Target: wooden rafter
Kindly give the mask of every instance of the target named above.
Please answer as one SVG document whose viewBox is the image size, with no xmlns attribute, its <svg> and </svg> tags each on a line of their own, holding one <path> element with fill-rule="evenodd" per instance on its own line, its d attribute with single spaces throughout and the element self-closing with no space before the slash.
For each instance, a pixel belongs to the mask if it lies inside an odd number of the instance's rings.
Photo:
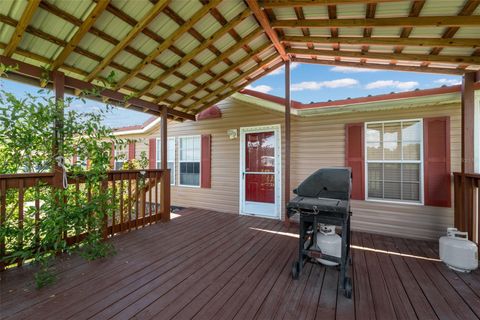
<svg viewBox="0 0 480 320">
<path fill-rule="evenodd" d="M 232 89 L 225 93 L 218 96 L 213 100 L 209 101 L 208 103 L 196 110 L 195 109 L 196 113 L 198 113 L 223 100 L 231 95 L 236 92 L 241 90 L 250 84 L 265 76 L 271 72 L 279 68 L 285 64 L 283 60 L 279 62 L 272 66 L 267 67 L 267 69 L 261 73 L 253 77 L 252 78 L 248 77 L 244 80 L 247 80 L 241 84 L 237 86 L 232 87 Z"/>
<path fill-rule="evenodd" d="M 339 37 L 335 38 L 329 37 L 318 37 L 310 36 L 312 37 L 298 36 L 285 36 L 282 41 L 297 43 L 303 43 L 332 44 L 364 45 L 379 45 L 402 46 L 412 46 L 433 47 L 437 46 L 442 47 L 459 47 L 476 48 L 480 47 L 480 40 L 472 38 L 467 39 L 465 38 L 454 38 L 450 39 L 436 38 L 403 38 L 381 37 L 368 38 L 358 37 Z"/>
<path fill-rule="evenodd" d="M 157 17 L 160 12 L 169 4 L 169 0 L 162 0 L 157 2 L 153 8 L 146 13 L 146 14 L 130 31 L 108 54 L 102 61 L 102 62 L 95 67 L 85 79 L 85 81 L 91 82 L 102 70 L 106 68 L 113 59 L 140 33 L 142 32 L 153 19 Z"/>
<path fill-rule="evenodd" d="M 204 42 L 192 50 L 177 62 L 164 72 L 152 82 L 147 85 L 139 94 L 142 95 L 148 92 L 164 80 L 171 75 L 177 70 L 191 61 L 194 57 L 214 43 L 226 34 L 229 30 L 233 28 L 239 24 L 251 14 L 248 9 L 240 13 L 227 24 L 221 28 L 211 36 Z M 227 58 L 229 56 L 223 56 L 223 58 Z M 203 66 L 199 69 L 203 70 Z M 204 72 L 207 70 L 209 69 L 205 69 Z"/>
<path fill-rule="evenodd" d="M 266 15 L 259 6 L 256 0 L 245 0 L 248 6 L 255 16 L 257 20 L 262 27 L 269 38 L 284 61 L 290 60 L 289 58 L 282 43 L 281 43 L 275 30 L 271 26 L 267 16 Z"/>
<path fill-rule="evenodd" d="M 203 97 L 192 105 L 186 108 L 184 107 L 187 111 L 188 110 L 194 109 L 210 100 L 213 97 L 219 94 L 229 88 L 234 86 L 234 84 L 240 81 L 261 68 L 265 67 L 277 59 L 278 59 L 278 56 L 274 54 L 257 64 L 250 68 L 242 74 L 238 75 L 229 81 L 229 86 L 222 86 L 217 89 L 213 92 Z"/>
<path fill-rule="evenodd" d="M 39 7 L 65 20 L 78 26 L 81 26 L 82 21 L 74 16 L 62 10 L 48 2 L 42 1 Z M 38 37 L 61 46 L 66 46 L 66 42 L 58 38 L 52 36 L 40 30 L 33 28 L 32 26 L 28 26 L 26 31 Z M 115 46 L 119 43 L 119 41 L 93 26 L 89 32 L 98 37 Z M 117 9 L 110 4 L 107 7 L 107 11 L 117 15 L 121 19 L 132 26 L 136 24 L 136 21 L 132 18 L 124 13 L 120 15 Z M 76 47 L 74 51 L 79 54 L 87 57 L 100 63 L 103 58 L 86 50 L 79 47 Z M 148 56 L 130 46 L 126 46 L 125 51 L 142 60 Z M 130 74 L 131 70 L 123 66 L 112 61 L 110 66 L 126 74 Z M 0 14 L 0 22 L 4 22 L 10 25 L 16 26 L 16 21 Z M 147 28 L 143 32 L 145 35 L 155 40 L 160 40 L 159 37 Z M 155 66 L 163 70 L 169 69 L 167 66 L 155 60 L 150 63 Z M 147 82 L 153 81 L 154 80 L 140 73 L 135 76 Z M 185 54 L 172 46 L 170 49 L 177 54 L 183 55 Z M 182 79 L 183 75 L 176 71 L 174 75 Z M 158 84 L 167 90 L 171 88 L 163 84 Z M 192 85 L 199 86 L 201 85 L 193 80 Z M 89 73 L 81 74 L 85 77 Z M 103 77 L 96 77 L 101 81 Z M 181 92 L 177 92 L 182 95 L 186 93 Z M 126 89 L 129 86 L 122 86 Z M 65 64 L 62 68 L 66 68 Z"/>
<path fill-rule="evenodd" d="M 110 0 L 99 0 L 95 7 L 83 23 L 78 29 L 75 34 L 57 57 L 51 66 L 51 70 L 57 70 L 64 62 L 72 52 L 73 52 L 84 36 L 90 29 L 94 24 L 110 2 Z"/>
<path fill-rule="evenodd" d="M 163 105 L 157 105 L 151 102 L 136 98 L 130 98 L 123 94 L 109 89 L 102 88 L 99 92 L 99 95 L 115 101 L 121 104 L 128 100 L 132 104 L 140 108 L 147 109 L 158 115 L 159 115 L 162 109 L 167 107 Z M 13 73 L 30 78 L 39 79 L 44 77 L 45 70 L 39 67 L 14 59 L 1 55 L 0 56 L 0 63 L 7 65 L 12 65 L 17 66 Z M 91 84 L 87 82 L 67 76 L 65 76 L 65 87 L 72 89 L 77 89 L 79 90 L 90 91 L 96 88 Z M 177 110 L 168 109 L 169 115 L 194 120 L 194 118 L 190 115 Z M 48 78 L 51 79 L 53 78 L 50 73 Z"/>
<path fill-rule="evenodd" d="M 400 0 L 323 0 L 319 1 L 307 0 L 259 0 L 259 5 L 264 8 L 269 8 L 292 7 L 299 7 L 314 6 L 346 4 L 354 4 L 373 3 L 396 2 Z"/>
<path fill-rule="evenodd" d="M 480 4 L 480 0 L 468 0 L 458 14 L 458 16 L 464 17 L 465 16 L 470 16 L 476 9 Z M 456 25 L 455 27 L 450 27 L 446 29 L 442 36 L 443 39 L 449 39 L 453 38 L 456 33 L 457 33 L 459 29 Z M 431 50 L 430 54 L 435 55 L 437 55 L 442 51 L 443 47 L 436 47 Z"/>
<path fill-rule="evenodd" d="M 363 68 L 381 70 L 397 71 L 412 72 L 429 73 L 438 74 L 444 74 L 463 75 L 465 70 L 461 70 L 454 68 L 445 68 L 431 67 L 413 66 L 393 65 L 389 64 L 367 63 L 344 61 L 338 61 L 322 59 L 294 58 L 293 57 L 292 61 L 301 63 L 312 64 L 349 67 L 356 68 Z"/>
<path fill-rule="evenodd" d="M 180 26 L 186 23 L 184 19 L 171 9 L 168 7 L 164 10 L 164 14 L 165 14 L 174 21 Z M 190 28 L 187 32 L 191 35 L 198 41 L 202 43 L 208 40 L 194 28 Z M 214 45 L 208 46 L 208 50 L 217 56 L 221 55 L 221 51 L 217 49 Z M 215 73 L 211 70 L 207 71 L 208 76 L 215 76 Z M 215 12 L 216 8 L 211 8 L 210 14 L 215 17 Z M 230 64 L 234 63 L 228 59 L 225 59 L 224 62 Z M 194 60 L 191 62 L 196 66 L 200 64 Z M 219 21 L 223 25 L 227 23 L 223 23 L 225 19 Z M 229 33 L 232 34 L 232 30 L 230 30 Z"/>
<path fill-rule="evenodd" d="M 182 88 L 201 75 L 207 70 L 212 68 L 218 64 L 226 57 L 230 56 L 244 46 L 244 45 L 249 43 L 258 37 L 263 34 L 263 30 L 259 29 L 256 31 L 251 33 L 240 41 L 225 51 L 218 57 L 214 59 L 203 67 L 192 74 L 188 76 L 188 78 L 182 81 L 176 85 L 170 90 L 161 95 L 155 102 L 158 103 L 162 101 L 170 95 L 178 90 Z M 230 66 L 226 69 L 234 72 L 238 67 L 237 63 Z M 259 52 L 256 50 L 246 56 L 250 59 Z M 218 74 L 211 79 L 221 79 Z M 207 87 L 204 83 L 199 89 Z M 188 94 L 184 97 L 186 98 L 192 95 Z"/>
<path fill-rule="evenodd" d="M 480 57 L 464 56 L 450 56 L 442 55 L 438 56 L 430 55 L 410 54 L 382 53 L 371 52 L 365 53 L 360 52 L 344 51 L 317 50 L 305 49 L 289 49 L 288 52 L 294 54 L 323 56 L 336 57 L 359 58 L 386 60 L 398 60 L 422 62 L 436 62 L 454 64 L 464 63 L 476 65 L 480 65 Z"/>
<path fill-rule="evenodd" d="M 352 27 L 356 28 L 377 27 L 410 27 L 433 26 L 441 27 L 448 26 L 454 26 L 458 27 L 465 26 L 480 26 L 480 16 L 467 16 L 463 17 L 457 16 L 424 16 L 420 17 L 409 17 L 387 18 L 383 18 L 361 19 L 357 18 L 349 19 L 337 19 L 333 20 L 327 19 L 286 20 L 278 20 L 270 22 L 273 28 L 347 28 Z"/>
<path fill-rule="evenodd" d="M 8 57 L 12 56 L 20 42 L 23 37 L 25 30 L 29 24 L 31 19 L 36 11 L 40 3 L 40 0 L 30 0 L 25 8 L 12 36 L 10 41 L 2 54 Z"/>
<path fill-rule="evenodd" d="M 158 56 L 167 49 L 188 30 L 193 27 L 196 23 L 206 15 L 210 10 L 221 2 L 221 0 L 211 0 L 208 4 L 204 6 L 191 17 L 185 24 L 181 26 L 166 39 L 153 50 L 152 50 L 148 56 L 143 59 L 132 71 L 121 79 L 117 84 L 117 88 L 121 87 L 133 77 L 140 73 L 142 69 L 148 65 Z"/>
<path fill-rule="evenodd" d="M 410 17 L 418 17 L 425 3 L 425 0 L 418 0 L 413 2 L 410 9 L 409 16 Z M 400 38 L 409 38 L 410 35 L 413 29 L 412 27 L 403 27 L 400 36 Z M 400 53 L 402 52 L 404 47 L 402 46 L 397 46 L 395 49 L 395 53 Z"/>
<path fill-rule="evenodd" d="M 211 79 L 207 81 L 203 84 L 205 88 L 208 87 L 235 69 L 238 68 L 247 62 L 251 60 L 251 56 L 247 55 L 231 66 L 218 74 L 217 77 Z M 180 106 L 186 101 L 194 97 L 198 92 L 202 91 L 202 88 L 197 88 L 188 93 L 188 94 L 173 104 L 173 108 Z M 274 46 L 270 43 L 266 43 L 266 44 L 260 47 L 253 52 L 253 54 L 259 54 L 264 51 Z"/>
</svg>

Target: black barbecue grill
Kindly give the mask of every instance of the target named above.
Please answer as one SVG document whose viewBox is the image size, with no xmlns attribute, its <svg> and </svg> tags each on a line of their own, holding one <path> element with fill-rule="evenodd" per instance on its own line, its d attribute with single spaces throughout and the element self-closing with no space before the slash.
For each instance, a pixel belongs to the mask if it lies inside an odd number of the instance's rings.
<svg viewBox="0 0 480 320">
<path fill-rule="evenodd" d="M 352 287 L 351 280 L 347 275 L 347 269 L 351 262 L 350 253 L 350 205 L 351 185 L 352 177 L 350 168 L 324 168 L 317 171 L 311 175 L 305 180 L 293 191 L 297 196 L 287 204 L 287 214 L 290 217 L 297 213 L 300 215 L 299 238 L 299 256 L 298 261 L 295 261 L 292 268 L 292 277 L 297 280 L 300 275 L 303 267 L 306 262 L 313 262 L 317 263 L 318 258 L 338 263 L 340 267 L 340 284 L 347 298 L 351 298 Z M 317 233 L 319 228 L 319 224 L 326 224 L 341 227 L 341 256 L 340 258 L 323 254 L 317 246 Z"/>
</svg>

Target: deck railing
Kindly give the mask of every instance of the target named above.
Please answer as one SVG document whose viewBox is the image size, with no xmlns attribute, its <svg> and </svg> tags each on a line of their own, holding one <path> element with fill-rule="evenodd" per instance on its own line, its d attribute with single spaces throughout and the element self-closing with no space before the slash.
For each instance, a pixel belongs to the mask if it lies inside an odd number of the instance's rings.
<svg viewBox="0 0 480 320">
<path fill-rule="evenodd" d="M 480 225 L 479 221 L 480 209 L 480 174 L 454 173 L 454 200 L 455 204 L 454 211 L 454 219 L 455 227 L 460 230 L 468 232 L 469 236 L 469 239 L 479 244 L 480 236 Z"/>
<path fill-rule="evenodd" d="M 109 171 L 105 179 L 99 182 L 100 191 L 107 195 L 110 215 L 105 212 L 100 213 L 103 217 L 102 233 L 104 238 L 111 237 L 119 233 L 140 228 L 159 221 L 167 222 L 170 218 L 170 170 L 121 170 L 119 171 Z M 0 234 L 0 271 L 13 264 L 20 265 L 30 257 L 13 258 L 15 249 L 35 249 L 41 238 L 40 224 L 45 215 L 40 194 L 44 188 L 51 189 L 58 185 L 58 174 L 50 173 L 28 173 L 20 174 L 0 175 L 0 226 L 13 226 L 19 231 L 14 238 Z M 78 200 L 81 194 L 86 195 L 88 204 L 91 198 L 92 186 L 85 183 L 85 176 L 77 175 L 78 176 L 68 175 L 69 188 L 73 188 L 72 199 L 61 199 L 67 204 L 81 206 Z M 71 225 L 68 230 L 62 230 L 63 238 L 70 246 L 82 240 L 87 234 L 89 230 L 80 230 Z"/>
</svg>

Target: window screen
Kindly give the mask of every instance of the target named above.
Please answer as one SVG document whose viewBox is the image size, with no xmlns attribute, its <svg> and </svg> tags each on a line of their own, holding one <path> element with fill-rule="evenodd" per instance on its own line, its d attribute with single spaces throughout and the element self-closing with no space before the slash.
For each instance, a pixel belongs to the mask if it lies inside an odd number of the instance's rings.
<svg viewBox="0 0 480 320">
<path fill-rule="evenodd" d="M 170 179 L 171 185 L 175 185 L 175 156 L 176 158 L 175 149 L 175 137 L 169 137 L 168 140 L 167 161 L 167 168 L 170 169 Z M 157 169 L 161 169 L 161 139 L 157 139 L 156 142 L 156 165 Z"/>
<path fill-rule="evenodd" d="M 422 201 L 422 173 L 421 169 L 422 163 L 422 154 L 421 150 L 422 142 L 422 124 L 421 120 L 410 120 L 406 121 L 366 123 L 366 159 L 367 189 L 367 198 L 374 199 L 420 202 Z"/>
<path fill-rule="evenodd" d="M 192 136 L 188 137 L 179 137 L 179 173 L 180 185 L 187 186 L 200 186 L 200 173 L 201 141 L 200 136 Z"/>
</svg>

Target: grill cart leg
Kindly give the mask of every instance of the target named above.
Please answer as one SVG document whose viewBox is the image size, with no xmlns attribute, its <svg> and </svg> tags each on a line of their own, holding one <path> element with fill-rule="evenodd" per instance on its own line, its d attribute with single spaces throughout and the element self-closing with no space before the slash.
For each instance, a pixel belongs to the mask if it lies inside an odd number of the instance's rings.
<svg viewBox="0 0 480 320">
<path fill-rule="evenodd" d="M 293 262 L 292 269 L 292 279 L 297 280 L 299 277 L 303 268 L 304 260 L 303 250 L 304 248 L 305 243 L 306 227 L 306 223 L 303 218 L 300 214 L 299 233 L 298 258 L 298 260 Z"/>
</svg>

